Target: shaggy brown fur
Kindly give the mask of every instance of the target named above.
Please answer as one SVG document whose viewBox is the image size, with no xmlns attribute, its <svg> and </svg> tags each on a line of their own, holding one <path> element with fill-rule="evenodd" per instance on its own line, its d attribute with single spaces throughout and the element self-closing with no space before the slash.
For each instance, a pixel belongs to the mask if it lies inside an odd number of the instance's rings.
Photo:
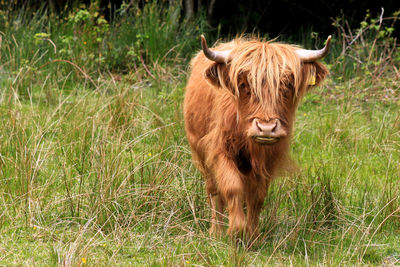
<svg viewBox="0 0 400 267">
<path fill-rule="evenodd" d="M 312 75 L 316 76 L 316 86 L 325 78 L 328 69 L 320 63 L 302 63 L 294 51 L 299 47 L 285 44 L 238 38 L 231 42 L 218 45 L 215 50 L 231 50 L 229 63 L 225 64 L 216 63 L 206 58 L 200 51 L 191 62 L 191 73 L 186 90 L 184 105 L 185 130 L 192 150 L 193 160 L 205 178 L 207 192 L 212 209 L 210 233 L 219 233 L 222 229 L 222 214 L 226 205 L 229 215 L 229 223 L 228 234 L 245 233 L 253 237 L 257 235 L 259 215 L 266 195 L 268 186 L 276 173 L 277 169 L 282 167 L 287 155 L 294 117 L 298 102 L 309 88 L 309 81 Z M 287 133 L 286 137 L 271 145 L 262 145 L 255 142 L 249 136 L 252 120 L 256 118 L 267 122 L 273 119 L 279 119 Z M 247 219 L 243 209 L 244 202 L 247 207 Z"/>
</svg>

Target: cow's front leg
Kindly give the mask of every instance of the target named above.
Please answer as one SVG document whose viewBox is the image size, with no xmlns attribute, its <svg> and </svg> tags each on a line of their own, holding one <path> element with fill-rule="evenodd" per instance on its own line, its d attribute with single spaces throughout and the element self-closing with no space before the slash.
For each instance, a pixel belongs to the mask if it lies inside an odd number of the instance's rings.
<svg viewBox="0 0 400 267">
<path fill-rule="evenodd" d="M 211 214 L 211 220 L 210 235 L 212 235 L 217 236 L 221 234 L 223 229 L 223 218 L 224 202 L 222 198 L 218 195 L 212 195 L 214 196 L 210 196 Z"/>
<path fill-rule="evenodd" d="M 262 178 L 256 178 L 251 185 L 248 186 L 248 190 L 246 195 L 247 211 L 247 231 L 250 238 L 253 239 L 257 238 L 259 234 L 258 223 L 259 225 L 259 218 L 261 210 L 262 210 L 267 191 L 268 187 L 267 186 L 267 181 Z"/>
<path fill-rule="evenodd" d="M 233 162 L 221 155 L 217 160 L 215 168 L 216 180 L 218 187 L 219 194 L 220 194 L 227 206 L 229 222 L 228 234 L 232 236 L 244 233 L 246 225 L 246 221 L 245 216 L 243 209 L 244 196 L 245 190 L 241 176 Z"/>
</svg>

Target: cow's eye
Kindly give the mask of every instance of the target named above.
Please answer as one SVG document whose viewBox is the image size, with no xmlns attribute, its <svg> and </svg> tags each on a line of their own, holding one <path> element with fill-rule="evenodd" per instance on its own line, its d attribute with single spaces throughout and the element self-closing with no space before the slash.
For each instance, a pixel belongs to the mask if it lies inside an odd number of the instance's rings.
<svg viewBox="0 0 400 267">
<path fill-rule="evenodd" d="M 293 93 L 292 89 L 288 90 L 285 90 L 283 94 L 285 98 L 290 99 L 291 98 Z"/>
<path fill-rule="evenodd" d="M 247 83 L 242 83 L 239 85 L 239 89 L 244 96 L 249 97 L 251 96 L 251 93 L 247 85 L 245 84 Z"/>
<path fill-rule="evenodd" d="M 247 84 L 245 82 L 241 82 L 239 85 L 239 90 L 243 93 L 249 96 L 250 95 L 250 91 Z"/>
</svg>

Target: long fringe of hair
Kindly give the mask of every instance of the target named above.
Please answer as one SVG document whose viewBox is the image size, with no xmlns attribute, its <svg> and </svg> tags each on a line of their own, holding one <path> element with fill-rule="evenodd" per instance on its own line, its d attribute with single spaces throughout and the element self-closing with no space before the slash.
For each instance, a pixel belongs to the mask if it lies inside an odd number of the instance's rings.
<svg viewBox="0 0 400 267">
<path fill-rule="evenodd" d="M 273 108 L 280 99 L 279 89 L 282 88 L 282 83 L 286 83 L 291 82 L 295 90 L 295 95 L 298 96 L 298 90 L 301 85 L 301 72 L 302 64 L 295 52 L 295 46 L 274 42 L 262 42 L 256 39 L 248 40 L 242 36 L 229 43 L 223 44 L 217 47 L 218 50 L 232 49 L 231 54 L 231 59 L 229 63 L 229 76 L 230 84 L 226 85 L 224 81 L 220 81 L 221 86 L 232 86 L 236 97 L 240 94 L 238 81 L 241 75 L 246 75 L 251 90 L 261 103 L 267 103 Z"/>
</svg>

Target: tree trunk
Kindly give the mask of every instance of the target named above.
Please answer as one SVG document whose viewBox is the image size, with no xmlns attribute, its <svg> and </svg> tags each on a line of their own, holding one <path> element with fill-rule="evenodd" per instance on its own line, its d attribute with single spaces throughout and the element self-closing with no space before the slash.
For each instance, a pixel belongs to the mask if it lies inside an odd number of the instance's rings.
<svg viewBox="0 0 400 267">
<path fill-rule="evenodd" d="M 189 20 L 191 20 L 194 16 L 194 0 L 185 0 L 186 15 L 186 19 Z"/>
<path fill-rule="evenodd" d="M 212 19 L 214 12 L 214 11 L 216 0 L 211 0 L 208 10 L 207 14 L 207 18 L 209 25 L 211 25 Z"/>
</svg>

